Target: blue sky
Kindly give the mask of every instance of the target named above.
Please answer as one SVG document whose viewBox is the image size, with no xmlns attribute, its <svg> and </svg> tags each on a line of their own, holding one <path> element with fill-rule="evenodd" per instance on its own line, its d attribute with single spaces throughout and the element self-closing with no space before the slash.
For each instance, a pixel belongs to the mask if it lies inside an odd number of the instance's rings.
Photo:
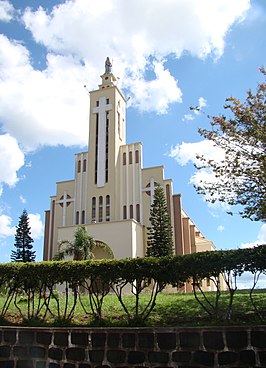
<svg viewBox="0 0 266 368">
<path fill-rule="evenodd" d="M 49 196 L 55 194 L 55 182 L 74 178 L 74 154 L 87 149 L 89 97 L 83 85 L 90 91 L 98 87 L 106 56 L 113 60 L 113 72 L 119 79 L 120 87 L 129 98 L 127 114 L 127 143 L 141 141 L 144 145 L 144 166 L 165 165 L 165 177 L 174 180 L 174 192 L 182 194 L 183 207 L 207 238 L 212 239 L 218 249 L 228 249 L 266 242 L 266 225 L 245 220 L 236 215 L 232 217 L 226 214 L 227 209 L 220 205 L 210 206 L 202 196 L 197 195 L 192 183 L 198 180 L 198 173 L 193 165 L 197 153 L 216 155 L 211 146 L 198 135 L 198 127 L 209 127 L 208 115 L 216 115 L 223 112 L 222 108 L 226 97 L 234 96 L 243 100 L 248 89 L 255 89 L 258 82 L 262 80 L 258 68 L 266 63 L 266 2 L 262 0 L 137 0 L 128 3 L 122 0 L 30 1 L 25 2 L 0 0 L 0 236 L 1 262 L 8 262 L 13 247 L 15 227 L 24 208 L 29 212 L 37 259 L 42 260 L 44 211 L 49 208 Z M 188 108 L 192 105 L 201 105 L 201 110 L 197 115 Z"/>
</svg>

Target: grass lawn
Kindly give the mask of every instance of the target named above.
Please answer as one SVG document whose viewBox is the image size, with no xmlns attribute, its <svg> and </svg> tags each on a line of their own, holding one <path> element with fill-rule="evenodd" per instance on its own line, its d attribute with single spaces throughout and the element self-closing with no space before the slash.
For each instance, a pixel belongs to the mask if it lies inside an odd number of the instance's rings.
<svg viewBox="0 0 266 368">
<path fill-rule="evenodd" d="M 24 298 L 18 299 L 18 305 L 23 315 L 21 315 L 12 301 L 9 308 L 4 318 L 1 319 L 0 324 L 6 324 L 44 326 L 101 326 L 120 327 L 132 325 L 139 326 L 200 326 L 258 324 L 262 324 L 266 323 L 266 290 L 257 290 L 254 294 L 255 304 L 262 317 L 260 319 L 256 313 L 249 297 L 249 291 L 236 291 L 230 321 L 224 318 L 228 304 L 229 296 L 226 292 L 222 293 L 219 304 L 220 317 L 216 318 L 209 315 L 196 300 L 193 294 L 171 294 L 164 292 L 159 294 L 156 301 L 156 305 L 144 324 L 140 319 L 129 322 L 125 312 L 115 295 L 109 294 L 104 298 L 102 310 L 102 320 L 95 320 L 91 312 L 88 297 L 81 297 L 87 313 L 85 313 L 79 301 L 76 306 L 74 316 L 69 320 L 53 317 L 49 312 L 43 322 L 42 315 L 29 321 L 22 317 L 27 315 L 27 303 Z M 134 296 L 124 296 L 124 302 L 129 311 L 134 315 L 135 304 L 135 300 Z M 139 304 L 141 312 L 149 300 L 149 293 L 143 293 L 140 298 Z M 65 302 L 64 298 L 60 297 L 60 315 L 65 310 Z M 215 297 L 215 293 L 207 293 L 208 300 L 213 304 Z M 73 304 L 73 297 L 69 297 L 67 312 L 70 311 Z M 0 296 L 0 309 L 2 309 L 5 301 L 5 296 Z M 56 312 L 56 304 L 54 300 L 51 304 L 51 311 Z M 37 300 L 35 300 L 35 308 L 37 304 Z"/>
</svg>

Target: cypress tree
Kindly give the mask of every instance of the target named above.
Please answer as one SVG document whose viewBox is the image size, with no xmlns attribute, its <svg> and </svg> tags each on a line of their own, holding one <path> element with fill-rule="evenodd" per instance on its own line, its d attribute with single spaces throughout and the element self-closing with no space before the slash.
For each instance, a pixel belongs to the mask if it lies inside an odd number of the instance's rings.
<svg viewBox="0 0 266 368">
<path fill-rule="evenodd" d="M 150 213 L 150 219 L 151 227 L 148 228 L 148 233 L 147 256 L 159 257 L 162 256 L 169 256 L 173 255 L 173 242 L 172 235 L 173 237 L 171 222 L 170 217 L 168 211 L 167 204 L 163 188 L 159 186 L 155 188 L 154 194 L 154 198 Z"/>
<path fill-rule="evenodd" d="M 26 210 L 24 209 L 21 216 L 20 216 L 18 225 L 16 226 L 15 243 L 16 250 L 12 250 L 11 257 L 11 262 L 35 262 L 35 251 L 32 250 L 33 246 L 32 244 L 34 241 L 31 236 L 31 229 L 29 225 L 29 218 Z"/>
</svg>

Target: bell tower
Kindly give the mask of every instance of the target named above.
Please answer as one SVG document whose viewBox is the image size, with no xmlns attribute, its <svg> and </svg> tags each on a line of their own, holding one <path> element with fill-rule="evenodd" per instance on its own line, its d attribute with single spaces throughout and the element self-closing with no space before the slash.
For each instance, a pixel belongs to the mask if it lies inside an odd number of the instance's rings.
<svg viewBox="0 0 266 368">
<path fill-rule="evenodd" d="M 90 173 L 88 177 L 88 208 L 92 207 L 91 215 L 88 216 L 92 222 L 116 220 L 117 205 L 116 202 L 119 179 L 119 160 L 120 146 L 126 145 L 126 115 L 125 117 L 126 102 L 125 98 L 120 90 L 117 86 L 117 80 L 112 71 L 112 66 L 108 57 L 105 63 L 105 72 L 101 77 L 102 81 L 98 89 L 90 92 L 90 109 L 89 132 L 89 147 L 88 164 Z M 109 208 L 110 214 L 103 213 Z M 103 211 L 100 210 L 103 206 Z"/>
</svg>

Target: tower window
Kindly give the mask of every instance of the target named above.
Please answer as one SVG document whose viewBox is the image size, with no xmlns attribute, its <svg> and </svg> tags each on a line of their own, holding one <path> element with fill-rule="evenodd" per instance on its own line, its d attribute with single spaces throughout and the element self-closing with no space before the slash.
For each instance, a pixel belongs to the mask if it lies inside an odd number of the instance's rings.
<svg viewBox="0 0 266 368">
<path fill-rule="evenodd" d="M 126 154 L 124 151 L 123 156 L 123 165 L 126 165 Z"/>
<path fill-rule="evenodd" d="M 97 99 L 96 103 L 96 107 L 99 107 L 99 101 Z"/>
<path fill-rule="evenodd" d="M 106 221 L 110 221 L 110 197 L 108 194 L 106 197 Z"/>
<path fill-rule="evenodd" d="M 76 211 L 76 223 L 78 226 L 79 222 L 79 211 Z"/>
<path fill-rule="evenodd" d="M 78 160 L 77 168 L 77 172 L 80 173 L 81 171 L 81 160 Z"/>
<path fill-rule="evenodd" d="M 91 215 L 92 219 L 92 222 L 95 222 L 96 220 L 96 199 L 94 196 L 92 199 L 92 217 Z"/>
<path fill-rule="evenodd" d="M 82 219 L 81 223 L 84 224 L 85 224 L 85 210 L 83 210 L 82 213 Z"/>
<path fill-rule="evenodd" d="M 130 151 L 129 154 L 129 164 L 132 164 L 132 151 Z"/>
<path fill-rule="evenodd" d="M 123 219 L 127 219 L 127 208 L 125 204 L 123 207 Z"/>
<path fill-rule="evenodd" d="M 130 205 L 130 219 L 133 219 L 133 205 Z"/>
<path fill-rule="evenodd" d="M 103 198 L 101 195 L 99 198 L 99 222 L 102 222 L 103 220 Z"/>
<path fill-rule="evenodd" d="M 85 158 L 83 161 L 83 172 L 86 172 L 86 164 L 87 162 Z"/>
<path fill-rule="evenodd" d="M 109 98 L 106 99 L 106 104 L 109 104 Z"/>
<path fill-rule="evenodd" d="M 137 221 L 140 222 L 140 206 L 138 203 L 136 206 L 136 213 Z"/>
<path fill-rule="evenodd" d="M 135 163 L 139 163 L 139 152 L 137 149 L 135 152 Z"/>
</svg>

